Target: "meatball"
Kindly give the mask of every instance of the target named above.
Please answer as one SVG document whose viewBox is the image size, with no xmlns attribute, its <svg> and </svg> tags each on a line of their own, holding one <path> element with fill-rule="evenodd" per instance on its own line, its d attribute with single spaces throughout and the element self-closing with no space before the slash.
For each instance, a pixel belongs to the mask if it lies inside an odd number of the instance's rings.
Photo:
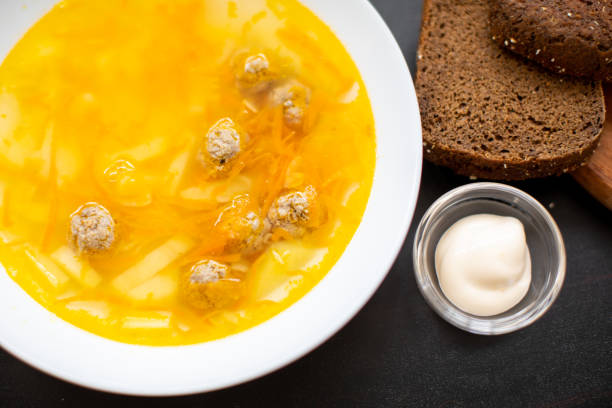
<svg viewBox="0 0 612 408">
<path fill-rule="evenodd" d="M 272 103 L 275 105 L 282 105 L 283 109 L 283 118 L 286 126 L 297 131 L 303 127 L 304 118 L 310 102 L 310 89 L 297 81 L 290 81 L 274 89 L 272 96 Z"/>
<path fill-rule="evenodd" d="M 213 125 L 207 133 L 198 155 L 199 160 L 205 167 L 210 169 L 213 175 L 222 175 L 228 172 L 245 146 L 247 137 L 243 130 L 229 118 L 223 118 Z"/>
<path fill-rule="evenodd" d="M 252 201 L 248 195 L 241 195 L 234 198 L 230 204 L 222 210 L 215 224 L 216 231 L 220 234 L 224 236 L 226 240 L 225 249 L 230 252 L 236 252 L 243 251 L 247 253 L 252 253 L 258 251 L 263 244 L 262 234 L 263 234 L 264 223 L 259 214 L 259 210 Z"/>
<path fill-rule="evenodd" d="M 229 271 L 229 267 L 227 265 L 211 260 L 202 260 L 193 265 L 189 278 L 192 283 L 205 284 L 218 281 L 221 279 L 225 278 Z"/>
<path fill-rule="evenodd" d="M 295 191 L 284 194 L 275 200 L 268 212 L 267 221 L 270 229 L 280 229 L 285 231 L 293 237 L 298 237 L 302 236 L 310 229 L 316 226 L 319 220 L 319 204 L 316 190 L 312 186 L 308 186 L 302 191 Z"/>
<path fill-rule="evenodd" d="M 107 209 L 98 203 L 91 202 L 83 205 L 75 212 L 70 216 L 70 240 L 73 246 L 81 253 L 87 253 L 92 254 L 106 251 L 110 249 L 115 239 L 115 222 Z"/>
<path fill-rule="evenodd" d="M 186 303 L 195 309 L 202 310 L 207 310 L 227 307 L 236 302 L 241 297 L 243 286 L 241 280 L 231 277 L 231 271 L 228 265 L 209 259 L 197 261 L 182 277 L 181 282 L 181 289 L 182 295 Z"/>
<path fill-rule="evenodd" d="M 272 81 L 276 79 L 276 75 L 271 69 L 269 60 L 266 55 L 262 53 L 257 54 L 242 56 L 238 58 L 238 64 L 236 64 L 235 75 L 238 88 L 243 92 L 247 91 L 253 93 L 257 93 L 263 91 L 269 87 Z"/>
</svg>

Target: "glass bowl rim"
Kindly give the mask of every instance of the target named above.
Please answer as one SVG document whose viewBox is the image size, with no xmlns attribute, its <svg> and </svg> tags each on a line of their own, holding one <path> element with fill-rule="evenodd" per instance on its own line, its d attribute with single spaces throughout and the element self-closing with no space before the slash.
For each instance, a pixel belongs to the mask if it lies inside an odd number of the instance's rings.
<svg viewBox="0 0 612 408">
<path fill-rule="evenodd" d="M 437 199 L 427 210 L 421 219 L 417 228 L 413 244 L 413 268 L 419 290 L 431 308 L 443 319 L 454 326 L 471 333 L 483 335 L 497 335 L 509 333 L 529 326 L 545 314 L 557 298 L 562 288 L 566 272 L 566 253 L 563 238 L 558 226 L 552 216 L 544 206 L 533 197 L 525 192 L 510 185 L 494 182 L 477 182 L 463 185 L 449 191 Z M 546 293 L 537 300 L 535 305 L 529 313 L 523 313 L 526 309 L 520 309 L 510 316 L 490 317 L 481 317 L 470 314 L 459 309 L 441 293 L 436 292 L 433 287 L 440 285 L 433 281 L 425 266 L 424 241 L 429 238 L 428 233 L 431 226 L 448 207 L 460 201 L 468 194 L 485 199 L 490 197 L 485 193 L 492 190 L 506 195 L 510 200 L 518 197 L 524 201 L 544 219 L 552 237 L 553 247 L 559 258 L 554 277 L 554 281 L 547 288 Z"/>
</svg>

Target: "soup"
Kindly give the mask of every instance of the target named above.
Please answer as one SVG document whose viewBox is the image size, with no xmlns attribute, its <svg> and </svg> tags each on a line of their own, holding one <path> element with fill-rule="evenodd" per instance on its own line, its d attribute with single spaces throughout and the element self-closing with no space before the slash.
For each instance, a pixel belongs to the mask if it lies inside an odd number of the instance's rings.
<svg viewBox="0 0 612 408">
<path fill-rule="evenodd" d="M 345 49 L 325 24 L 295 0 L 67 0 L 58 4 L 23 37 L 0 66 L 0 258 L 8 273 L 33 299 L 61 318 L 92 333 L 122 342 L 164 346 L 196 343 L 221 338 L 259 324 L 290 306 L 321 280 L 339 258 L 358 227 L 370 193 L 375 164 L 375 132 L 370 104 L 360 75 Z"/>
</svg>

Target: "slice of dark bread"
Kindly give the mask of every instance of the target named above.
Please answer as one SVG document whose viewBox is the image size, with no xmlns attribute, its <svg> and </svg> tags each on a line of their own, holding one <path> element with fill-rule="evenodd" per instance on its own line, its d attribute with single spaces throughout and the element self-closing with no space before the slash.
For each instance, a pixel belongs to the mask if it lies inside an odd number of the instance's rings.
<svg viewBox="0 0 612 408">
<path fill-rule="evenodd" d="M 492 38 L 502 46 L 530 59 L 555 72 L 565 74 L 584 77 L 612 82 L 612 1 L 608 0 L 491 0 L 490 23 Z"/>
<path fill-rule="evenodd" d="M 490 38 L 488 23 L 489 7 L 486 0 L 425 0 L 422 27 L 418 50 L 416 87 L 421 112 L 425 158 L 435 163 L 449 167 L 463 175 L 494 179 L 516 180 L 560 174 L 577 168 L 589 157 L 597 145 L 604 121 L 605 111 L 601 82 L 556 75 L 497 46 Z"/>
</svg>

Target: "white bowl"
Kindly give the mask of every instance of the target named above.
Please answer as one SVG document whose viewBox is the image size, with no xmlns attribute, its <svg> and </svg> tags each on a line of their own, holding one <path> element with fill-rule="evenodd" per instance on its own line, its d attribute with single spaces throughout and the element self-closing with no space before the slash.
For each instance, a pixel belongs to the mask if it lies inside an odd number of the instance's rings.
<svg viewBox="0 0 612 408">
<path fill-rule="evenodd" d="M 365 0 L 301 0 L 329 25 L 346 47 L 360 70 L 372 103 L 376 123 L 377 143 L 377 164 L 372 192 L 363 220 L 343 256 L 322 281 L 298 302 L 275 317 L 247 331 L 222 339 L 197 345 L 173 347 L 151 347 L 122 344 L 96 336 L 66 323 L 40 306 L 21 290 L 0 266 L 0 345 L 15 356 L 49 374 L 80 385 L 100 390 L 126 394 L 154 396 L 187 394 L 215 390 L 248 381 L 276 370 L 296 360 L 315 348 L 339 330 L 360 310 L 382 282 L 401 248 L 410 224 L 417 198 L 422 164 L 422 146 L 419 110 L 411 77 L 401 52 L 390 31 L 372 6 Z M 58 0 L 25 0 L 9 0 L 0 2 L 0 55 L 2 59 L 31 25 L 54 5 Z"/>
</svg>

